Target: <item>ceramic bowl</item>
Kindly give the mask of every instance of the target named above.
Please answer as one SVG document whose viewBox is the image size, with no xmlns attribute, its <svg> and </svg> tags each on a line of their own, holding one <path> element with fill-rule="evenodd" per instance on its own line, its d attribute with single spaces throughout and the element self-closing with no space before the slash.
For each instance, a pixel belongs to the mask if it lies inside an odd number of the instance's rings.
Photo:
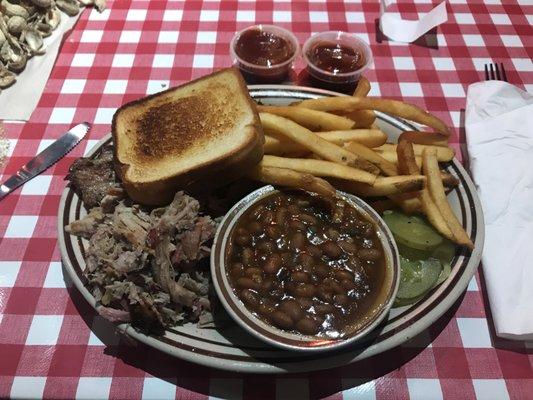
<svg viewBox="0 0 533 400">
<path fill-rule="evenodd" d="M 246 331 L 271 345 L 290 350 L 305 351 L 320 351 L 336 349 L 347 346 L 364 338 L 377 328 L 386 316 L 393 304 L 399 284 L 400 274 L 399 254 L 395 242 L 391 233 L 382 219 L 371 207 L 358 197 L 337 191 L 337 195 L 342 198 L 374 225 L 383 248 L 386 257 L 384 279 L 375 300 L 363 318 L 356 325 L 349 327 L 341 339 L 331 339 L 324 337 L 303 335 L 279 329 L 261 320 L 246 308 L 234 291 L 230 284 L 226 269 L 226 259 L 232 231 L 240 217 L 255 203 L 278 192 L 273 186 L 265 186 L 251 193 L 239 201 L 224 217 L 217 230 L 211 254 L 211 273 L 215 289 L 222 304 L 232 318 Z"/>
</svg>

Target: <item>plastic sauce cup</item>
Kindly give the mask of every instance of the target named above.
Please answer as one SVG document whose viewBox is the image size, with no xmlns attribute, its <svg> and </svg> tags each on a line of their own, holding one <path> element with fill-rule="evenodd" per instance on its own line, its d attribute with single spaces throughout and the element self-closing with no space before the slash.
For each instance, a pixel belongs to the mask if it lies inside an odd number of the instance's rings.
<svg viewBox="0 0 533 400">
<path fill-rule="evenodd" d="M 245 79 L 249 83 L 280 83 L 286 80 L 292 68 L 294 61 L 299 53 L 299 46 L 298 41 L 294 34 L 286 29 L 271 25 L 255 25 L 244 29 L 236 33 L 230 44 L 230 52 L 233 64 L 239 68 Z"/>
<path fill-rule="evenodd" d="M 308 39 L 304 44 L 302 52 L 306 65 L 308 75 L 312 84 L 329 89 L 344 92 L 354 89 L 360 77 L 373 63 L 373 59 L 370 47 L 365 41 L 353 34 L 340 31 L 328 31 L 315 34 Z"/>
</svg>

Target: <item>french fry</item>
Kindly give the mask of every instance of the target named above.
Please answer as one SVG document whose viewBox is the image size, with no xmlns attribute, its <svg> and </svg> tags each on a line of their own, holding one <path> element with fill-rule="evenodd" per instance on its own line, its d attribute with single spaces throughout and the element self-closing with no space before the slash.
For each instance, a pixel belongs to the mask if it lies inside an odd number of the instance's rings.
<svg viewBox="0 0 533 400">
<path fill-rule="evenodd" d="M 287 140 L 281 140 L 277 138 L 267 135 L 265 135 L 265 142 L 263 146 L 264 154 L 274 155 L 281 156 L 305 156 L 311 152 L 297 143 Z"/>
<path fill-rule="evenodd" d="M 298 143 L 302 146 L 317 154 L 326 160 L 361 169 L 374 174 L 379 174 L 379 169 L 369 162 L 345 149 L 330 142 L 315 134 L 306 128 L 286 118 L 271 114 L 265 113 L 260 113 L 261 123 L 268 129 L 275 130 L 286 137 L 288 139 Z"/>
<path fill-rule="evenodd" d="M 370 83 L 366 77 L 362 76 L 359 79 L 357 86 L 353 94 L 354 97 L 363 97 L 367 96 L 371 88 L 371 87 Z"/>
<path fill-rule="evenodd" d="M 248 177 L 252 179 L 271 184 L 296 188 L 316 193 L 328 197 L 334 197 L 336 193 L 335 189 L 327 181 L 309 174 L 299 172 L 288 169 L 270 167 L 256 166 L 252 171 L 248 173 Z"/>
<path fill-rule="evenodd" d="M 431 132 L 411 131 L 405 131 L 399 136 L 398 141 L 405 140 L 415 144 L 429 145 L 440 146 L 448 147 L 448 139 L 440 134 Z"/>
<path fill-rule="evenodd" d="M 398 164 L 398 157 L 395 151 L 381 151 L 379 153 L 381 157 L 394 164 Z M 422 166 L 422 160 L 421 156 L 415 156 L 415 161 L 419 167 L 420 169 Z"/>
<path fill-rule="evenodd" d="M 422 209 L 431 224 L 438 232 L 451 241 L 455 241 L 454 237 L 443 216 L 433 200 L 430 195 L 428 189 L 423 189 L 419 195 L 420 200 Z"/>
<path fill-rule="evenodd" d="M 328 112 L 330 113 L 348 118 L 353 121 L 354 125 L 353 125 L 352 129 L 367 128 L 372 128 L 376 118 L 374 111 L 370 110 L 358 110 L 354 111 L 338 110 Z"/>
<path fill-rule="evenodd" d="M 392 195 L 387 196 L 396 204 L 407 214 L 411 214 L 421 212 L 422 208 L 421 203 L 417 195 L 418 192 L 410 192 L 412 193 L 407 193 Z"/>
<path fill-rule="evenodd" d="M 437 156 L 437 160 L 440 162 L 448 162 L 452 160 L 455 155 L 455 150 L 449 147 L 421 145 L 419 144 L 413 144 L 414 154 L 418 156 L 422 156 L 422 151 L 426 148 L 431 148 L 435 149 Z M 387 143 L 383 145 L 375 148 L 375 151 L 384 152 L 396 152 L 396 144 Z"/>
<path fill-rule="evenodd" d="M 399 144 L 397 148 L 398 156 L 398 163 L 397 168 L 400 174 L 405 175 L 420 175 L 420 170 L 417 165 L 414 156 L 410 157 L 410 154 L 404 154 L 400 152 L 404 149 L 405 144 Z M 413 193 L 391 196 L 391 199 L 402 208 L 402 210 L 408 214 L 410 214 L 421 211 L 421 205 L 418 196 L 418 192 L 413 192 Z M 406 156 L 408 157 L 401 157 Z"/>
<path fill-rule="evenodd" d="M 458 179 L 454 177 L 450 174 L 445 172 L 441 172 L 441 178 L 445 187 L 450 188 L 456 187 L 459 183 Z M 388 152 L 380 152 L 380 155 L 388 161 L 392 163 L 398 167 L 398 156 L 396 153 L 387 151 Z M 419 170 L 422 168 L 422 156 L 415 156 L 415 161 L 417 165 Z"/>
<path fill-rule="evenodd" d="M 413 145 L 408 142 L 404 141 L 400 141 L 396 148 L 398 169 L 399 173 L 403 175 L 416 175 L 420 174 L 420 168 L 416 161 L 415 154 L 413 149 Z"/>
<path fill-rule="evenodd" d="M 342 114 L 346 117 L 350 119 L 354 122 L 353 128 L 370 128 L 375 121 L 376 117 L 375 113 L 371 110 L 357 110 Z"/>
<path fill-rule="evenodd" d="M 422 210 L 432 225 L 437 231 L 450 240 L 454 239 L 452 234 L 442 215 L 436 206 L 431 197 L 427 188 L 425 187 L 419 192 L 418 197 L 420 201 Z M 410 142 L 403 140 L 399 142 L 397 147 L 398 161 L 398 169 L 404 174 L 411 174 L 415 175 L 420 174 L 420 169 L 415 160 L 415 156 L 413 146 Z"/>
<path fill-rule="evenodd" d="M 304 173 L 308 173 L 315 176 L 339 178 L 357 182 L 361 182 L 369 184 L 373 184 L 376 180 L 376 176 L 365 171 L 339 164 L 330 161 L 309 159 L 288 158 L 278 157 L 269 155 L 265 155 L 259 165 L 266 167 L 286 168 Z"/>
<path fill-rule="evenodd" d="M 268 106 L 258 105 L 259 112 L 265 112 L 288 118 L 297 123 L 311 130 L 315 131 L 346 130 L 350 129 L 354 126 L 354 122 L 350 119 L 342 116 L 320 111 L 302 108 L 298 108 L 287 106 Z"/>
<path fill-rule="evenodd" d="M 428 182 L 428 190 L 431 197 L 441 214 L 449 228 L 453 236 L 455 242 L 472 250 L 474 245 L 461 225 L 456 217 L 447 200 L 441 177 L 435 150 L 431 148 L 423 150 L 423 170 Z"/>
<path fill-rule="evenodd" d="M 441 171 L 441 178 L 443 182 L 444 187 L 447 188 L 453 188 L 458 186 L 459 184 L 459 180 L 450 174 L 445 172 Z"/>
<path fill-rule="evenodd" d="M 414 105 L 395 100 L 364 97 L 350 97 L 327 97 L 316 99 L 305 100 L 293 105 L 296 106 L 328 112 L 334 110 L 376 110 L 399 117 L 417 122 L 432 128 L 439 133 L 445 136 L 450 136 L 451 130 L 442 120 Z"/>
<path fill-rule="evenodd" d="M 369 148 L 356 142 L 350 142 L 345 145 L 346 149 L 368 161 L 372 162 L 374 164 L 382 171 L 388 176 L 394 176 L 398 174 L 397 170 L 395 165 L 384 158 L 376 152 Z"/>
<path fill-rule="evenodd" d="M 354 121 L 356 127 L 370 127 L 374 122 L 376 118 L 374 111 L 370 110 L 356 110 L 348 113 L 344 115 Z M 358 84 L 353 94 L 354 97 L 366 97 L 370 90 L 370 83 L 366 77 L 361 76 L 359 80 Z"/>
<path fill-rule="evenodd" d="M 384 132 L 379 129 L 375 129 L 361 128 L 362 129 L 343 130 L 319 132 L 316 134 L 329 141 L 339 145 L 344 143 L 354 141 L 369 148 L 377 147 L 386 142 L 387 136 Z"/>
<path fill-rule="evenodd" d="M 386 143 L 387 135 L 379 129 L 356 129 L 352 130 L 341 130 L 320 132 L 316 132 L 317 135 L 332 143 L 339 145 L 348 142 L 355 141 L 368 147 L 376 147 Z M 279 138 L 275 131 L 268 130 L 265 139 L 264 150 L 266 154 L 273 154 L 277 155 L 294 153 L 303 151 L 304 155 L 306 149 L 294 142 Z M 271 134 L 276 135 L 276 137 L 271 136 Z"/>
<path fill-rule="evenodd" d="M 417 175 L 415 176 L 405 176 L 377 177 L 377 178 L 373 185 L 349 181 L 331 180 L 332 184 L 336 187 L 347 192 L 366 197 L 378 197 L 394 195 L 418 191 L 424 187 L 426 179 L 423 175 Z"/>
</svg>

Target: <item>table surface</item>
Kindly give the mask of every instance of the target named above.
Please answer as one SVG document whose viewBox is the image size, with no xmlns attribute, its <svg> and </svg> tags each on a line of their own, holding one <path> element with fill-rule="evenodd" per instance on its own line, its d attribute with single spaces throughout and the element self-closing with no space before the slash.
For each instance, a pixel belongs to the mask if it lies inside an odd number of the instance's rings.
<svg viewBox="0 0 533 400">
<path fill-rule="evenodd" d="M 482 277 L 477 275 L 457 304 L 429 329 L 405 345 L 360 363 L 322 372 L 272 376 L 244 375 L 214 370 L 180 361 L 140 345 L 135 346 L 114 335 L 112 326 L 98 316 L 64 278 L 57 244 L 56 219 L 58 205 L 68 167 L 110 129 L 112 114 L 121 104 L 230 65 L 227 45 L 236 30 L 255 23 L 274 23 L 291 29 L 302 43 L 313 32 L 337 29 L 356 33 L 371 43 L 376 67 L 367 75 L 372 84 L 371 95 L 403 99 L 430 110 L 454 127 L 453 141 L 459 148 L 464 141 L 463 114 L 467 85 L 483 79 L 483 65 L 489 61 L 503 62 L 510 82 L 533 93 L 532 1 L 449 1 L 449 21 L 415 44 L 392 43 L 376 34 L 378 2 L 324 1 L 184 1 L 115 1 L 102 13 L 86 9 L 74 29 L 66 38 L 38 106 L 28 123 L 5 123 L 11 144 L 10 158 L 2 172 L 5 179 L 75 122 L 89 121 L 94 124 L 87 140 L 53 167 L 0 202 L 0 397 L 65 398 L 256 398 L 404 399 L 460 399 L 533 399 L 533 345 L 495 338 Z M 431 1 L 403 1 L 399 11 L 404 18 L 415 18 L 432 8 Z"/>
</svg>

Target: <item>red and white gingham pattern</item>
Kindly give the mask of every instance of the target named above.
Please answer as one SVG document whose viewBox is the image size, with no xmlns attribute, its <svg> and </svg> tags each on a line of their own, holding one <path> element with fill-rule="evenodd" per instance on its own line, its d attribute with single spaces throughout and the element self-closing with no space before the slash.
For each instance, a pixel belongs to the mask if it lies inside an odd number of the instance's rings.
<svg viewBox="0 0 533 400">
<path fill-rule="evenodd" d="M 374 95 L 404 99 L 431 110 L 456 128 L 453 142 L 464 143 L 461 118 L 467 85 L 483 78 L 483 64 L 490 61 L 504 62 L 509 82 L 533 92 L 533 37 L 532 33 L 533 7 L 531 0 L 449 1 L 449 21 L 437 29 L 438 46 L 392 43 L 375 36 L 379 2 L 325 1 L 153 1 L 113 1 L 103 14 L 87 9 L 64 43 L 41 99 L 29 123 L 6 124 L 11 146 L 10 158 L 2 173 L 4 179 L 74 123 L 86 120 L 94 123 L 88 139 L 55 166 L 0 202 L 0 397 L 91 398 L 259 398 L 404 399 L 475 399 L 533 399 L 533 344 L 500 340 L 494 336 L 482 279 L 475 277 L 466 293 L 446 315 L 410 343 L 363 362 L 323 372 L 274 376 L 239 375 L 188 364 L 138 344 L 136 348 L 114 336 L 112 326 L 97 316 L 74 288 L 65 287 L 56 237 L 56 215 L 65 175 L 71 162 L 107 132 L 114 110 L 126 102 L 183 82 L 229 65 L 228 44 L 235 31 L 253 23 L 274 23 L 291 29 L 302 43 L 313 32 L 336 29 L 357 33 L 369 40 L 375 59 L 375 69 L 368 74 Z M 412 18 L 432 8 L 431 1 L 403 1 L 399 10 L 404 18 Z"/>
</svg>

